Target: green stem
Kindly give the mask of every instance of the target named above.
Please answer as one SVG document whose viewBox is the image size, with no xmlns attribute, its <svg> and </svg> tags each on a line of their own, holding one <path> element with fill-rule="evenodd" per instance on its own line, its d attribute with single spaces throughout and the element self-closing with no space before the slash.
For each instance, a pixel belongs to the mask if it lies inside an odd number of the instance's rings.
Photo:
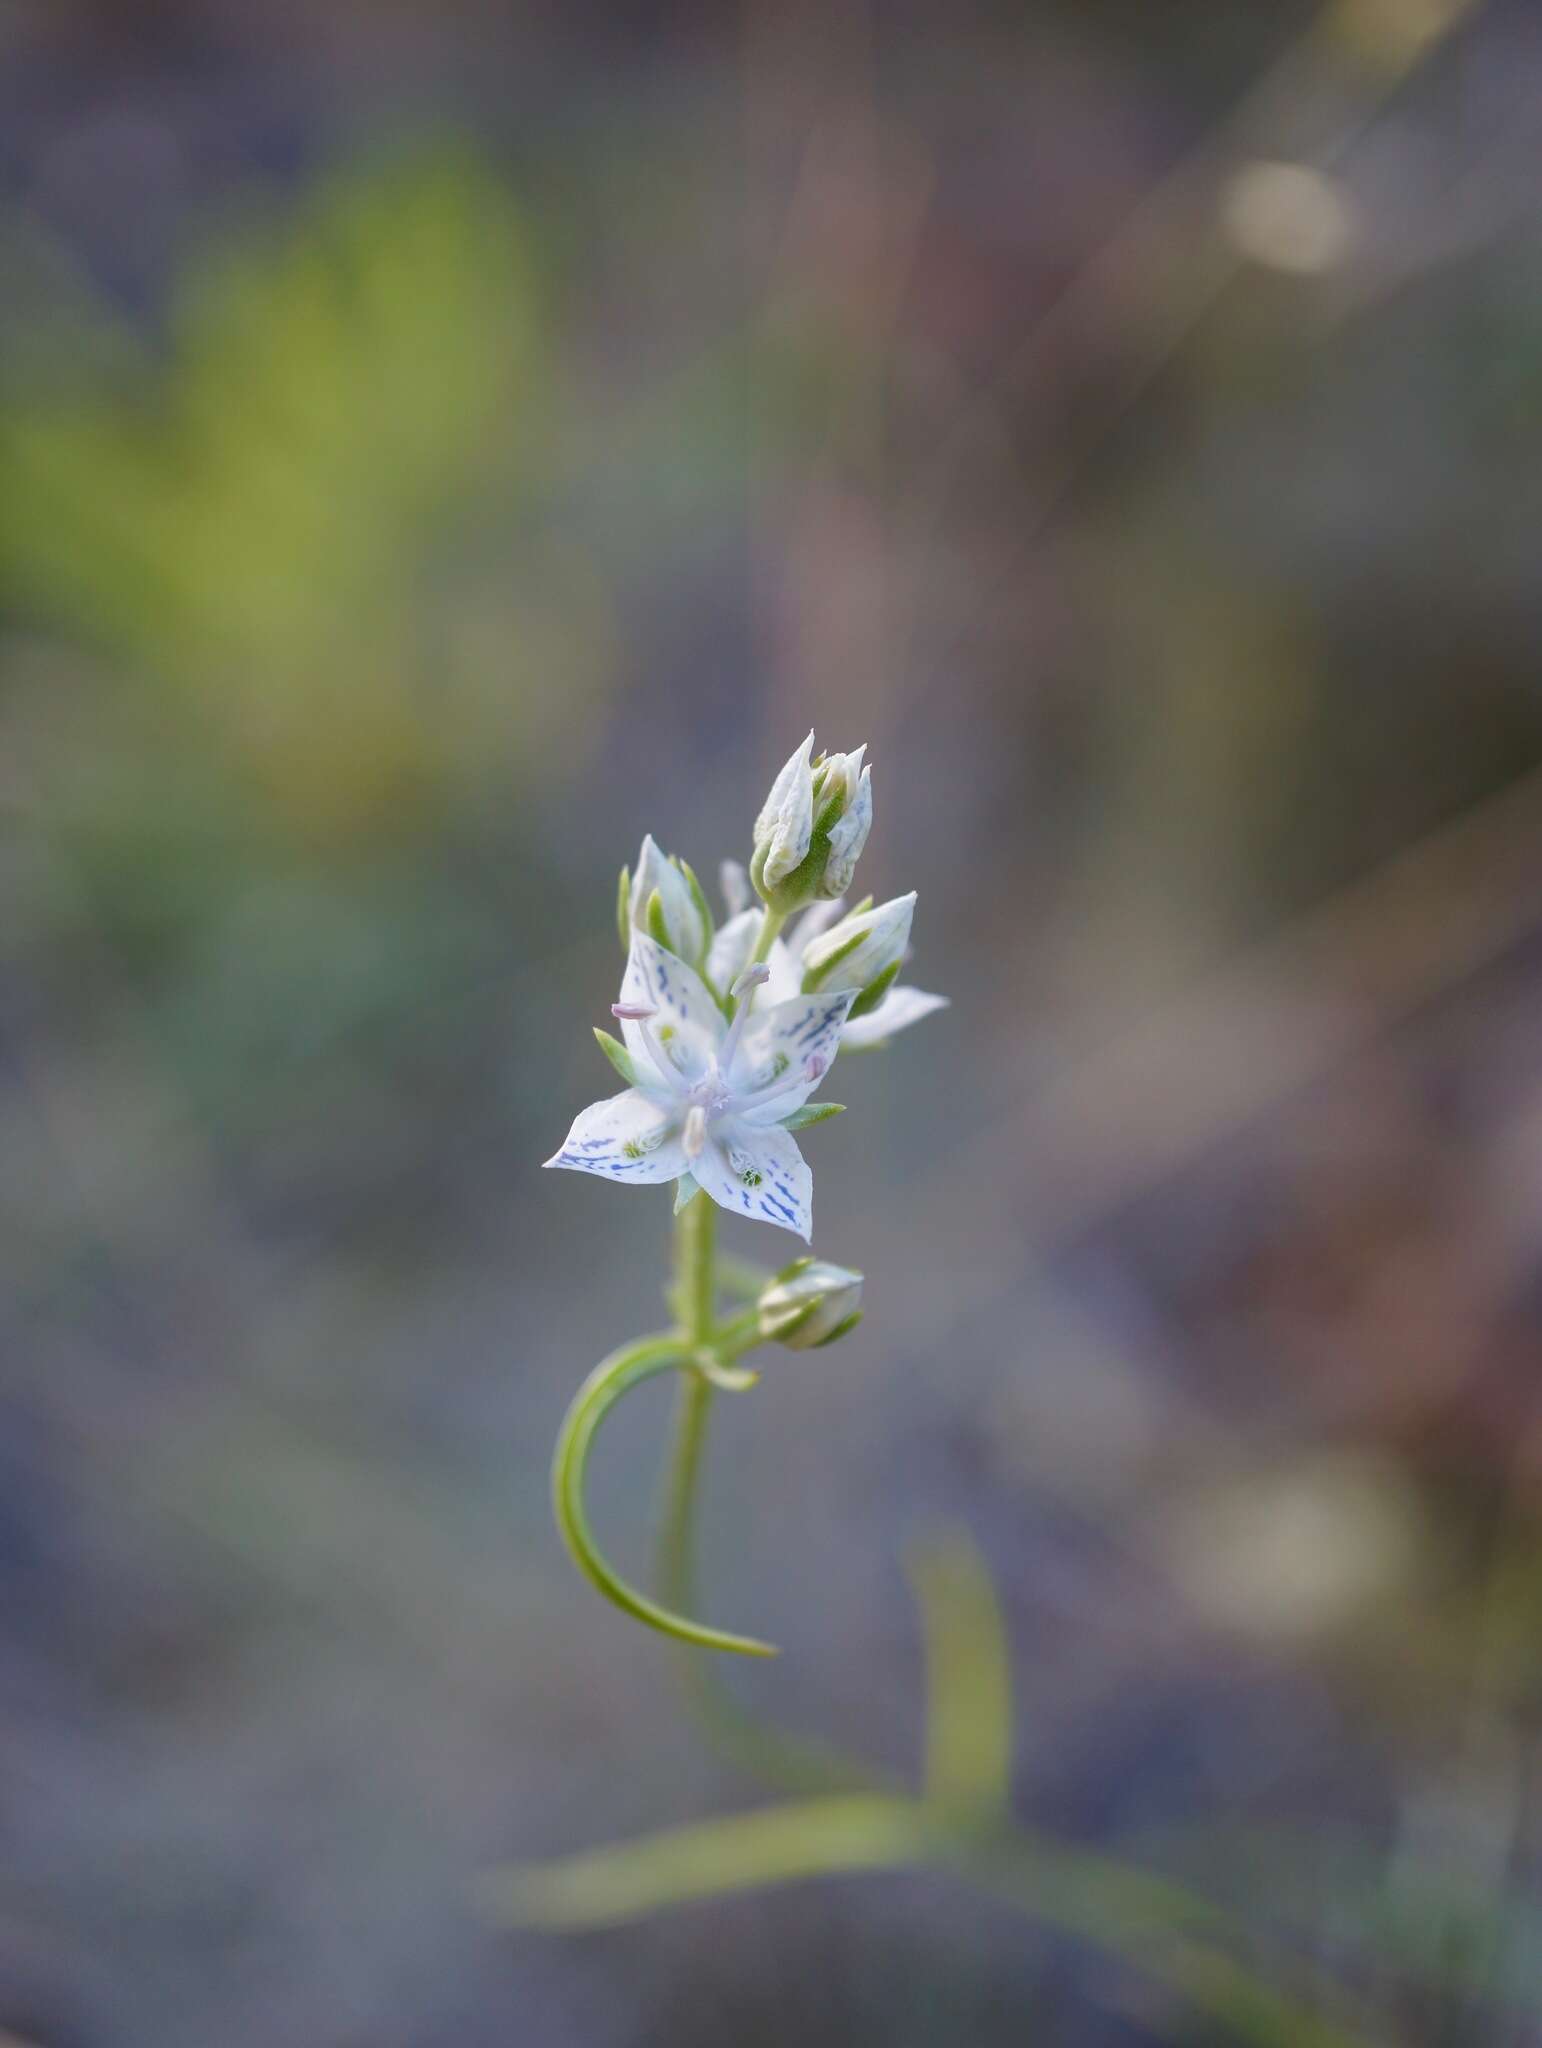
<svg viewBox="0 0 1542 2048">
<path fill-rule="evenodd" d="M 679 1640 L 704 1648 L 757 1656 L 775 1655 L 774 1647 L 758 1640 L 710 1628 L 648 1598 L 621 1578 L 601 1552 L 591 1530 L 584 1504 L 584 1477 L 596 1433 L 606 1414 L 628 1390 L 663 1371 L 685 1368 L 687 1387 L 707 1385 L 688 1364 L 693 1345 L 679 1332 L 639 1340 L 613 1353 L 589 1375 L 574 1398 L 559 1434 L 553 1464 L 553 1503 L 557 1524 L 577 1565 L 603 1595 L 636 1619 Z"/>
<path fill-rule="evenodd" d="M 694 1349 L 709 1344 L 713 1333 L 716 1286 L 714 1272 L 716 1209 L 707 1194 L 698 1191 L 676 1218 L 674 1285 L 674 1308 L 684 1338 Z"/>
<path fill-rule="evenodd" d="M 701 1373 L 692 1373 L 683 1378 L 678 1393 L 659 1547 L 659 1576 L 663 1597 L 671 1606 L 685 1608 L 694 1604 L 694 1514 L 702 1451 L 715 1388 Z M 716 1211 L 708 1195 L 699 1191 L 676 1218 L 674 1303 L 684 1343 L 694 1352 L 710 1344 L 714 1328 Z"/>
<path fill-rule="evenodd" d="M 687 1657 L 682 1666 L 682 1681 L 689 1701 L 703 1727 L 722 1751 L 766 1780 L 800 1792 L 842 1790 L 873 1783 L 870 1774 L 812 1743 L 781 1735 L 741 1708 L 705 1661 Z M 659 1594 L 671 1610 L 687 1611 L 695 1606 L 695 1510 L 700 1471 L 715 1389 L 701 1373 L 686 1373 L 678 1391 L 658 1550 Z M 684 1341 L 696 1349 L 707 1346 L 726 1364 L 759 1341 L 758 1316 L 752 1308 L 720 1325 L 715 1322 L 716 1273 L 715 1212 L 706 1194 L 700 1192 L 677 1216 L 673 1295 Z"/>
<path fill-rule="evenodd" d="M 763 909 L 761 926 L 749 964 L 763 963 L 768 957 L 773 944 L 787 921 L 787 914 L 773 910 L 769 906 Z"/>
</svg>

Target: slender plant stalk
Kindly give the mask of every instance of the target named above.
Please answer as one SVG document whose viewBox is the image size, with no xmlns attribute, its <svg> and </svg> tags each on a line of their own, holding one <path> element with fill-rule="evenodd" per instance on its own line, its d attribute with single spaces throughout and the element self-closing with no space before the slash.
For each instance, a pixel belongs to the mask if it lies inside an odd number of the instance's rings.
<svg viewBox="0 0 1542 2048">
<path fill-rule="evenodd" d="M 742 1709 L 707 1661 L 688 1654 L 681 1658 L 681 1678 L 686 1697 L 706 1732 L 723 1753 L 769 1783 L 801 1793 L 877 1789 L 876 1775 L 818 1744 L 785 1735 Z M 701 1464 L 715 1389 L 703 1372 L 686 1371 L 678 1389 L 658 1549 L 659 1596 L 668 1610 L 687 1614 L 695 1610 L 695 1512 Z M 715 1321 L 716 1273 L 715 1210 L 706 1195 L 699 1192 L 676 1217 L 674 1300 L 683 1342 L 695 1350 L 709 1347 L 727 1355 L 738 1341 L 751 1339 L 753 1316 L 718 1327 Z M 761 929 L 766 952 L 780 922 L 769 911 Z"/>
<path fill-rule="evenodd" d="M 766 907 L 762 913 L 762 920 L 755 947 L 749 964 L 759 964 L 766 960 L 776 939 L 787 921 L 785 914 Z"/>
</svg>

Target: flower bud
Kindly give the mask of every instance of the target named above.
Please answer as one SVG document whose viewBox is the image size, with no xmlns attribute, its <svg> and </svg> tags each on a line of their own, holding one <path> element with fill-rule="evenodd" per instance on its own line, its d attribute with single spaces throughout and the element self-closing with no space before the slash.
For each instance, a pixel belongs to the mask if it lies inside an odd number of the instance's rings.
<svg viewBox="0 0 1542 2048">
<path fill-rule="evenodd" d="M 684 861 L 665 856 L 648 834 L 642 843 L 634 875 L 622 870 L 618 920 L 623 946 L 629 948 L 631 931 L 641 931 L 698 969 L 702 965 L 714 932 L 711 914 L 697 879 Z"/>
<path fill-rule="evenodd" d="M 867 838 L 872 818 L 871 771 L 861 764 L 865 746 L 849 754 L 830 754 L 812 760 L 813 733 L 779 773 L 756 822 L 749 878 L 765 903 L 785 915 L 817 899 L 833 899 L 845 893 Z"/>
<path fill-rule="evenodd" d="M 826 1261 L 803 1258 L 786 1268 L 762 1291 L 758 1303 L 760 1336 L 767 1341 L 775 1341 L 797 1350 L 822 1347 L 844 1335 L 861 1320 L 862 1274 Z"/>
<path fill-rule="evenodd" d="M 808 942 L 802 954 L 804 993 L 855 987 L 862 991 L 850 1012 L 851 1019 L 868 1014 L 883 1001 L 907 953 L 916 894 L 912 893 L 879 906 L 852 912 Z"/>
</svg>

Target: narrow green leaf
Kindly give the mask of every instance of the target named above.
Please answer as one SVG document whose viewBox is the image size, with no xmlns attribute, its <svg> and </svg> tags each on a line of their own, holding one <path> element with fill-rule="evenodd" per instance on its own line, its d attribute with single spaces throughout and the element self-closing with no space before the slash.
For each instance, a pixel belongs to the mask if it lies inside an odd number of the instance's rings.
<svg viewBox="0 0 1542 2048">
<path fill-rule="evenodd" d="M 638 1085 L 638 1078 L 632 1057 L 624 1044 L 599 1027 L 594 1027 L 594 1036 L 599 1047 L 626 1084 L 634 1087 Z"/>
<path fill-rule="evenodd" d="M 846 1105 L 826 1102 L 805 1105 L 780 1120 L 782 1127 L 790 1131 L 798 1131 L 818 1124 L 844 1112 Z"/>
<path fill-rule="evenodd" d="M 617 916 L 618 932 L 623 950 L 630 950 L 631 931 L 630 926 L 630 901 L 631 881 L 628 867 L 623 865 L 619 877 L 617 901 Z"/>
<path fill-rule="evenodd" d="M 618 1924 L 662 1909 L 802 1879 L 905 1867 L 925 1858 L 927 1844 L 923 1818 L 913 1802 L 868 1794 L 812 1799 L 669 1831 L 543 1865 L 524 1866 L 489 1874 L 477 1887 L 484 1909 L 494 1918 L 520 1926 L 571 1931 Z"/>
<path fill-rule="evenodd" d="M 926 1793 L 931 1803 L 954 1812 L 984 1814 L 1005 1808 L 1010 1788 L 1012 1709 L 1008 1648 L 998 1603 L 985 1563 L 969 1538 L 960 1532 L 930 1542 L 910 1558 L 909 1573 L 921 1613 L 928 1674 Z"/>
</svg>

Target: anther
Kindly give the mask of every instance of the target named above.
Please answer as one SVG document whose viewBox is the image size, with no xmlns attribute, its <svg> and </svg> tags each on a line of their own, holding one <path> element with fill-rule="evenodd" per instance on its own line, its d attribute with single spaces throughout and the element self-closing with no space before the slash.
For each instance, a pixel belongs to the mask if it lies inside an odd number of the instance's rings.
<svg viewBox="0 0 1542 2048">
<path fill-rule="evenodd" d="M 746 967 L 732 983 L 730 993 L 735 997 L 742 995 L 747 989 L 768 982 L 771 977 L 771 970 L 768 964 L 763 962 L 755 962 Z"/>
<path fill-rule="evenodd" d="M 611 1006 L 612 1014 L 618 1019 L 628 1021 L 643 1021 L 653 1018 L 657 1013 L 656 1007 L 640 1003 L 626 1003 L 618 1002 Z"/>
<path fill-rule="evenodd" d="M 683 1149 L 687 1157 L 693 1160 L 700 1156 L 706 1140 L 707 1121 L 705 1109 L 699 1104 L 694 1104 L 687 1113 L 682 1136 Z"/>
</svg>

